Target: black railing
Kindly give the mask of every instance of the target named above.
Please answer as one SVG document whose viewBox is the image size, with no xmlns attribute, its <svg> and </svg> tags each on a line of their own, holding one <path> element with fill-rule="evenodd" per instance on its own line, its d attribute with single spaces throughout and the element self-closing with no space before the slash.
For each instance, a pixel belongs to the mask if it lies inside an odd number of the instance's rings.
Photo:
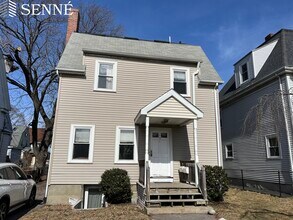
<svg viewBox="0 0 293 220">
<path fill-rule="evenodd" d="M 280 197 L 288 195 L 293 195 L 293 180 L 292 182 L 293 173 L 290 171 L 275 170 L 245 169 L 225 169 L 226 173 L 230 180 L 230 184 L 236 186 L 240 187 L 244 190 L 248 190 L 260 192 L 280 196 Z"/>
</svg>

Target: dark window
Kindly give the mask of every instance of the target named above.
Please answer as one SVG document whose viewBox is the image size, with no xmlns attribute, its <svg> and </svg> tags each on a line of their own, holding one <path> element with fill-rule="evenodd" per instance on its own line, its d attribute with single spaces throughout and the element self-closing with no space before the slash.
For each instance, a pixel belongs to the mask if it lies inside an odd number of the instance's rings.
<svg viewBox="0 0 293 220">
<path fill-rule="evenodd" d="M 5 168 L 7 175 L 8 178 L 6 179 L 13 180 L 15 180 L 19 178 L 17 177 L 15 172 L 14 171 L 11 167 L 6 167 L 8 168 Z"/>
<path fill-rule="evenodd" d="M 167 136 L 168 138 L 167 133 L 161 133 L 161 138 L 167 138 Z"/>
<path fill-rule="evenodd" d="M 278 141 L 277 137 L 269 137 L 268 140 L 269 150 L 268 154 L 269 152 L 269 157 L 280 157 L 280 153 Z"/>
<path fill-rule="evenodd" d="M 242 82 L 246 82 L 244 81 L 248 80 L 248 70 L 247 63 L 246 63 L 244 64 L 243 64 L 241 68 L 243 69 L 241 69 L 242 71 L 241 72 Z"/>
<path fill-rule="evenodd" d="M 75 134 L 73 146 L 73 159 L 88 159 L 89 155 L 90 139 L 90 129 L 88 128 L 76 128 L 75 130 Z"/>
<path fill-rule="evenodd" d="M 98 84 L 98 88 L 108 89 L 111 90 L 113 89 L 113 76 L 114 78 L 113 69 L 113 64 L 105 63 L 100 63 L 99 66 Z"/>
<path fill-rule="evenodd" d="M 5 168 L 1 168 L 3 169 L 0 169 L 0 179 L 8 179 L 7 174 Z"/>
<path fill-rule="evenodd" d="M 28 178 L 26 176 L 21 169 L 17 167 L 13 167 L 13 169 L 15 173 L 16 178 L 20 180 L 23 179 L 21 180 L 26 179 Z"/>
<path fill-rule="evenodd" d="M 187 94 L 187 88 L 186 77 L 186 73 L 185 71 L 181 71 L 175 70 L 174 73 L 174 90 L 180 94 Z"/>
<path fill-rule="evenodd" d="M 233 149 L 232 145 L 226 145 L 226 158 L 233 158 Z"/>
<path fill-rule="evenodd" d="M 134 158 L 134 130 L 132 129 L 121 129 L 120 131 L 120 135 L 119 152 L 119 160 L 133 160 Z"/>
</svg>

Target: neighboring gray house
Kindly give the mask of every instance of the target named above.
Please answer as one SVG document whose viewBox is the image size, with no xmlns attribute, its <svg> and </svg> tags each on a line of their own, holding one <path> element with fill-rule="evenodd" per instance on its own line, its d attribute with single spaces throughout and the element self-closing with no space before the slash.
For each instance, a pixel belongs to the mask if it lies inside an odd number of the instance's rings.
<svg viewBox="0 0 293 220">
<path fill-rule="evenodd" d="M 73 32 L 66 46 L 57 68 L 60 77 L 57 106 L 46 194 L 48 204 L 68 204 L 70 197 L 83 201 L 82 207 L 86 208 L 95 207 L 99 204 L 96 200 L 101 176 L 106 169 L 119 168 L 127 170 L 130 178 L 134 195 L 141 206 L 163 203 L 168 198 L 167 204 L 175 202 L 198 204 L 206 204 L 206 198 L 202 178 L 204 174 L 200 165 L 222 165 L 222 161 L 219 119 L 218 86 L 222 81 L 200 46 L 114 37 L 100 36 Z M 180 173 L 189 173 L 191 184 L 180 182 Z M 69 22 L 78 21 L 69 17 Z M 72 27 L 77 27 L 69 23 L 68 30 Z M 194 172 L 194 160 L 197 166 Z"/>
<path fill-rule="evenodd" d="M 6 77 L 6 72 L 5 63 L 2 51 L 0 48 L 0 162 L 6 162 L 7 148 L 11 140 L 12 128 L 9 113 L 10 109 L 11 109 L 8 90 L 7 82 Z"/>
<path fill-rule="evenodd" d="M 9 147 L 8 145 L 7 155 L 8 155 L 11 162 L 18 162 L 21 158 L 22 149 L 23 151 L 24 149 L 25 148 L 30 147 L 29 130 L 30 129 L 26 126 L 15 126 L 17 127 L 13 128 L 12 138 Z"/>
<path fill-rule="evenodd" d="M 292 132 L 293 126 L 292 103 L 293 81 L 293 31 L 283 29 L 275 34 L 270 34 L 265 38 L 265 42 L 238 61 L 234 66 L 234 74 L 223 88 L 220 93 L 221 125 L 224 163 L 224 167 L 227 171 L 228 175 L 236 180 L 241 178 L 241 169 L 248 185 L 260 188 L 274 189 L 279 180 L 278 174 L 280 174 L 280 180 L 283 185 L 282 190 L 288 192 L 292 192 L 292 178 L 293 160 L 292 155 L 293 147 Z"/>
</svg>

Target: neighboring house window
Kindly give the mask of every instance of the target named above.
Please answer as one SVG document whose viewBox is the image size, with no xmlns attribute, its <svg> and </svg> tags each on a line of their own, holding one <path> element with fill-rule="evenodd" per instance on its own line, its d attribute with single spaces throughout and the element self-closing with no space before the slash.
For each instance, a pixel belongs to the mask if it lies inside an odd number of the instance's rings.
<svg viewBox="0 0 293 220">
<path fill-rule="evenodd" d="M 135 128 L 133 127 L 117 127 L 116 136 L 116 145 L 115 162 L 118 163 L 137 163 L 137 152 L 136 139 Z"/>
<path fill-rule="evenodd" d="M 71 129 L 71 133 L 69 151 L 69 155 L 68 162 L 79 163 L 90 163 L 92 162 L 93 154 L 94 131 L 94 126 L 92 125 L 72 125 Z"/>
<path fill-rule="evenodd" d="M 241 68 L 241 75 L 240 73 L 241 83 L 242 83 L 246 81 L 247 81 L 249 76 L 248 75 L 248 68 L 247 63 L 246 63 L 242 65 Z"/>
<path fill-rule="evenodd" d="M 95 90 L 106 91 L 116 91 L 117 71 L 117 62 L 109 61 L 97 60 L 96 65 L 95 84 L 94 88 Z"/>
<path fill-rule="evenodd" d="M 234 157 L 233 149 L 233 145 L 231 144 L 229 144 L 225 146 L 226 158 L 227 159 L 233 159 Z"/>
<path fill-rule="evenodd" d="M 189 86 L 189 68 L 171 67 L 171 88 L 172 88 L 178 93 L 184 96 L 188 96 L 190 95 Z"/>
<path fill-rule="evenodd" d="M 281 152 L 278 139 L 276 135 L 274 134 L 275 135 L 270 135 L 266 136 L 266 141 L 267 157 L 270 158 L 281 158 Z"/>
</svg>

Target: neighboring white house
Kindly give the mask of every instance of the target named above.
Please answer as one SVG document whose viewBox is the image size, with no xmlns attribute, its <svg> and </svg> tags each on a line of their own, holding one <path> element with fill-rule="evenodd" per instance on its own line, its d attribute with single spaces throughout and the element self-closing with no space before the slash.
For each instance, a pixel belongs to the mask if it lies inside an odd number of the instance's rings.
<svg viewBox="0 0 293 220">
<path fill-rule="evenodd" d="M 0 51 L 0 162 L 6 162 L 7 148 L 10 143 L 11 139 L 12 129 L 9 113 L 10 109 L 11 109 L 9 97 L 7 82 L 6 77 L 6 71 L 4 59 L 3 54 L 1 48 Z"/>
</svg>

